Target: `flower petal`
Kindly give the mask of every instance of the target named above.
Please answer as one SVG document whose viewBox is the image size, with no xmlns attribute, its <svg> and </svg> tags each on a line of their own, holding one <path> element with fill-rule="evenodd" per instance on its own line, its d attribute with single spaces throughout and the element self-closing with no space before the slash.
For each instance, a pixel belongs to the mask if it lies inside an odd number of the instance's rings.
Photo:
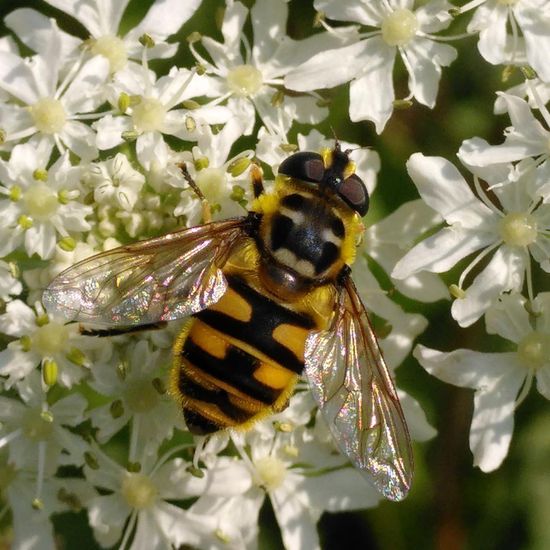
<svg viewBox="0 0 550 550">
<path fill-rule="evenodd" d="M 394 90 L 393 85 L 393 69 L 395 58 L 395 48 L 388 47 L 379 36 L 365 41 L 368 46 L 362 59 L 357 61 L 366 72 L 350 84 L 350 117 L 352 121 L 370 120 L 375 123 L 377 133 L 381 133 L 390 117 L 393 111 Z"/>
<path fill-rule="evenodd" d="M 301 487 L 307 494 L 312 506 L 319 511 L 338 512 L 363 509 L 376 506 L 383 497 L 370 485 L 359 471 L 354 468 L 346 468 L 327 473 L 320 477 L 305 477 Z"/>
<path fill-rule="evenodd" d="M 522 370 L 516 370 L 509 375 L 498 378 L 491 388 L 477 391 L 474 397 L 474 410 L 470 432 L 470 447 L 474 456 L 474 465 L 479 467 L 483 472 L 491 472 L 499 467 L 507 454 L 514 427 L 514 414 L 516 397 L 524 377 Z M 509 356 L 513 354 L 497 354 Z"/>
<path fill-rule="evenodd" d="M 51 39 L 51 24 L 49 19 L 41 13 L 35 10 L 28 8 L 20 8 L 9 13 L 4 20 L 6 24 L 18 37 L 23 43 L 34 51 L 38 53 L 45 51 Z M 61 59 L 65 59 L 69 53 L 75 51 L 82 41 L 63 31 L 59 31 L 61 47 L 60 51 L 58 52 Z"/>
<path fill-rule="evenodd" d="M 417 400 L 416 400 L 408 394 L 398 389 L 399 400 L 403 410 L 411 437 L 413 440 L 422 442 L 433 438 L 437 434 L 437 430 L 429 424 L 424 411 Z"/>
<path fill-rule="evenodd" d="M 357 0 L 315 0 L 314 5 L 316 10 L 324 13 L 330 18 L 342 21 L 357 22 L 367 26 L 378 26 L 386 14 L 384 7 L 378 3 L 366 2 L 357 2 Z"/>
<path fill-rule="evenodd" d="M 550 65 L 548 61 L 550 57 L 550 28 L 548 16 L 548 9 L 543 16 L 540 8 L 531 9 L 527 8 L 515 10 L 514 14 L 520 26 L 524 36 L 527 53 L 527 59 L 543 81 L 550 82 Z"/>
<path fill-rule="evenodd" d="M 369 40 L 365 40 L 340 48 L 330 49 L 319 53 L 287 74 L 285 78 L 285 86 L 290 89 L 300 91 L 307 91 L 324 88 L 330 88 L 346 82 L 357 76 L 363 70 L 362 63 L 358 62 L 357 57 L 365 55 L 368 49 Z M 342 63 L 343 60 L 356 59 L 356 63 Z"/>
<path fill-rule="evenodd" d="M 282 486 L 279 490 L 270 492 L 270 497 L 272 502 L 275 515 L 280 528 L 283 541 L 286 550 L 301 550 L 306 548 L 310 550 L 320 550 L 320 544 L 315 522 L 311 515 L 308 502 L 301 502 L 306 496 L 305 492 L 299 490 L 299 482 L 294 485 L 289 478 L 285 482 L 285 486 L 289 486 L 285 491 Z M 291 484 L 293 490 L 289 490 Z"/>
<path fill-rule="evenodd" d="M 459 223 L 462 227 L 479 229 L 484 225 L 488 230 L 496 215 L 476 197 L 456 167 L 447 160 L 441 157 L 427 157 L 420 153 L 414 153 L 407 162 L 407 169 L 423 200 L 433 209 L 437 212 L 450 224 Z"/>
<path fill-rule="evenodd" d="M 49 4 L 71 15 L 78 21 L 96 38 L 106 35 L 117 35 L 121 19 L 129 0 L 109 0 L 101 2 L 94 0 L 80 0 L 78 3 L 73 0 L 46 0 Z"/>
<path fill-rule="evenodd" d="M 432 40 L 421 38 L 417 38 L 411 42 L 408 46 L 403 49 L 405 55 L 412 73 L 409 79 L 409 87 L 415 98 L 421 103 L 431 108 L 435 105 L 439 82 L 441 75 L 441 66 L 448 66 L 457 56 L 457 49 L 445 44 L 440 44 Z"/>
<path fill-rule="evenodd" d="M 504 62 L 506 58 L 506 45 L 507 41 L 506 28 L 508 14 L 508 10 L 506 6 L 497 2 L 490 2 L 479 7 L 467 28 L 468 32 L 474 33 L 480 30 L 478 48 L 482 56 L 488 61 L 493 64 L 498 64 Z"/>
<path fill-rule="evenodd" d="M 88 125 L 76 120 L 71 121 L 67 121 L 64 126 L 60 137 L 64 144 L 84 162 L 90 161 L 98 157 L 99 152 L 96 146 L 96 133 Z"/>
<path fill-rule="evenodd" d="M 133 130 L 132 120 L 126 116 L 117 116 L 107 115 L 100 118 L 93 126 L 97 133 L 96 141 L 98 149 L 103 150 L 110 149 L 124 142 L 124 140 L 122 136 L 123 132 Z"/>
<path fill-rule="evenodd" d="M 471 285 L 467 290 L 465 297 L 454 301 L 451 310 L 452 317 L 463 327 L 469 326 L 479 319 L 496 300 L 502 292 L 514 290 L 519 292 L 522 288 L 527 258 L 525 253 L 514 248 L 503 245 L 497 249 L 488 265 L 476 277 Z"/>
<path fill-rule="evenodd" d="M 103 92 L 103 86 L 106 82 L 109 72 L 109 62 L 104 56 L 96 56 L 84 64 L 72 81 L 62 97 L 62 103 L 67 113 L 86 113 L 95 110 L 104 100 L 102 96 Z"/>
<path fill-rule="evenodd" d="M 466 257 L 474 252 L 491 244 L 495 241 L 495 237 L 489 233 L 476 232 L 453 226 L 445 228 L 433 235 L 422 241 L 414 247 L 397 262 L 391 274 L 393 278 L 404 279 L 421 271 L 429 271 L 437 273 L 445 272 L 455 265 L 458 261 Z"/>
<path fill-rule="evenodd" d="M 10 52 L 0 51 L 0 88 L 1 88 L 18 99 L 26 105 L 32 105 L 38 100 L 40 96 L 36 87 L 34 77 L 30 68 L 21 57 Z"/>
<path fill-rule="evenodd" d="M 501 378 L 513 378 L 514 373 L 518 373 L 517 384 L 515 390 L 517 392 L 526 373 L 522 366 L 517 362 L 517 356 L 516 352 L 500 353 L 487 353 L 474 351 L 466 349 L 458 349 L 448 353 L 429 348 L 419 344 L 414 348 L 413 355 L 427 372 L 443 381 L 457 386 L 490 392 L 495 388 Z"/>
<path fill-rule="evenodd" d="M 496 334 L 513 342 L 517 343 L 525 336 L 533 330 L 529 321 L 529 316 L 525 307 L 526 300 L 518 293 L 511 294 L 502 294 L 496 303 L 491 306 L 487 311 L 485 319 L 487 332 L 490 334 Z"/>
<path fill-rule="evenodd" d="M 145 33 L 147 33 L 159 40 L 164 40 L 169 36 L 177 32 L 181 27 L 195 12 L 200 5 L 202 0 L 186 0 L 183 2 L 180 0 L 156 0 L 140 23 L 132 29 L 131 34 L 138 37 Z"/>
</svg>

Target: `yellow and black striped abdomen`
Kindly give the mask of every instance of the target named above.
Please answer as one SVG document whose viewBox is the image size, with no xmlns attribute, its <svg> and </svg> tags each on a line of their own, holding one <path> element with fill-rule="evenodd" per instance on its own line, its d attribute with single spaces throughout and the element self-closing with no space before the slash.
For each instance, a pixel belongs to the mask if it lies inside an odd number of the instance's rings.
<svg viewBox="0 0 550 550">
<path fill-rule="evenodd" d="M 179 398 L 188 428 L 192 433 L 205 434 L 228 428 L 243 428 L 262 417 L 284 408 L 289 398 L 297 378 L 303 369 L 305 341 L 310 331 L 315 329 L 315 323 L 308 315 L 294 311 L 277 303 L 251 287 L 242 278 L 228 275 L 228 290 L 217 303 L 196 315 L 191 326 L 178 340 L 174 348 L 174 366 L 172 378 L 172 393 Z"/>
</svg>

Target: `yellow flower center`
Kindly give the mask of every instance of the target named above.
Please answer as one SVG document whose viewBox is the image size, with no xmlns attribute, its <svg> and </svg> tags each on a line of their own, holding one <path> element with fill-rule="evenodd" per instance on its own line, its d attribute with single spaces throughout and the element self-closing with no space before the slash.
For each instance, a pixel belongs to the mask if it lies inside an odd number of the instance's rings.
<svg viewBox="0 0 550 550">
<path fill-rule="evenodd" d="M 159 394 L 155 389 L 151 381 L 146 379 L 144 380 L 137 380 L 129 383 L 125 394 L 125 398 L 129 408 L 136 413 L 144 413 L 152 409 L 158 404 Z"/>
<path fill-rule="evenodd" d="M 251 96 L 258 92 L 263 84 L 263 80 L 262 73 L 257 69 L 251 65 L 245 64 L 236 67 L 230 70 L 227 76 L 227 83 L 230 90 L 237 95 L 242 97 Z"/>
<path fill-rule="evenodd" d="M 501 220 L 500 233 L 503 240 L 506 245 L 522 247 L 532 244 L 537 239 L 537 224 L 535 219 L 531 214 L 523 213 L 509 213 Z"/>
<path fill-rule="evenodd" d="M 23 432 L 26 437 L 34 441 L 42 441 L 47 439 L 51 436 L 53 429 L 53 423 L 51 418 L 46 415 L 39 409 L 28 409 L 25 413 L 22 422 Z"/>
<path fill-rule="evenodd" d="M 502 5 L 509 6 L 514 5 L 520 0 L 498 0 L 497 4 L 498 3 Z"/>
<path fill-rule="evenodd" d="M 226 185 L 226 177 L 225 172 L 221 169 L 213 167 L 209 167 L 199 171 L 196 177 L 196 182 L 208 201 L 212 204 L 220 203 L 222 199 L 227 197 Z"/>
<path fill-rule="evenodd" d="M 414 13 L 407 9 L 402 8 L 394 11 L 384 19 L 381 27 L 383 40 L 390 46 L 401 46 L 406 44 L 415 36 L 418 29 L 418 22 Z"/>
<path fill-rule="evenodd" d="M 264 487 L 268 491 L 277 489 L 285 479 L 287 470 L 286 466 L 282 461 L 275 457 L 271 456 L 266 456 L 254 462 L 256 469 L 256 478 L 255 480 L 257 484 Z"/>
<path fill-rule="evenodd" d="M 127 473 L 122 482 L 121 489 L 121 493 L 128 505 L 132 508 L 140 510 L 150 507 L 155 503 L 158 493 L 157 488 L 149 477 L 143 474 L 137 473 Z"/>
<path fill-rule="evenodd" d="M 23 198 L 27 214 L 34 219 L 46 221 L 56 212 L 59 205 L 59 202 L 56 193 L 46 184 L 42 182 L 38 182 L 33 185 L 24 193 Z"/>
<path fill-rule="evenodd" d="M 69 331 L 68 327 L 56 322 L 51 322 L 37 328 L 31 338 L 32 349 L 38 354 L 42 356 L 52 356 L 58 353 L 64 352 L 68 347 Z"/>
<path fill-rule="evenodd" d="M 527 368 L 538 369 L 546 363 L 550 362 L 550 334 L 537 331 L 533 331 L 522 339 L 518 345 L 517 352 L 521 363 Z"/>
<path fill-rule="evenodd" d="M 157 98 L 141 98 L 141 101 L 133 107 L 132 116 L 134 124 L 137 130 L 141 132 L 162 131 L 164 124 L 167 111 L 163 104 Z"/>
<path fill-rule="evenodd" d="M 95 40 L 91 48 L 91 52 L 95 55 L 102 55 L 109 61 L 111 74 L 120 70 L 126 66 L 128 59 L 126 49 L 123 40 L 116 36 L 112 35 L 105 35 Z"/>
<path fill-rule="evenodd" d="M 45 134 L 53 134 L 58 133 L 62 130 L 66 120 L 66 113 L 60 101 L 52 98 L 42 98 L 33 105 L 29 107 L 29 111 L 34 121 L 35 125 L 39 131 Z"/>
</svg>

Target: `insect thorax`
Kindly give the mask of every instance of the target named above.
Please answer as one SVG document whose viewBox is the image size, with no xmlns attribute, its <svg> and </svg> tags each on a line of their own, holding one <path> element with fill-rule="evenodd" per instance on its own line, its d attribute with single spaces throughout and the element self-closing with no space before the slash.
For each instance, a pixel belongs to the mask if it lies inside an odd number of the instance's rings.
<svg viewBox="0 0 550 550">
<path fill-rule="evenodd" d="M 345 264 L 350 264 L 354 261 L 355 241 L 358 230 L 357 217 L 348 209 L 317 192 L 305 189 L 294 182 L 290 185 L 279 185 L 278 193 L 266 195 L 264 199 L 259 201 L 259 209 L 263 215 L 258 237 L 264 260 L 261 267 L 260 273 L 265 284 L 272 289 L 276 287 L 287 298 L 307 292 L 314 286 L 334 282 Z"/>
</svg>

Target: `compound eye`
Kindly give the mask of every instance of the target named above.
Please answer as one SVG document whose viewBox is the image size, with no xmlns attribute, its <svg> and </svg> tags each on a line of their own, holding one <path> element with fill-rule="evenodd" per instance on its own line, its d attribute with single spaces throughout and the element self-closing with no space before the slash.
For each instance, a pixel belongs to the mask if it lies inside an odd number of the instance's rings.
<svg viewBox="0 0 550 550">
<path fill-rule="evenodd" d="M 283 161 L 279 167 L 278 173 L 308 182 L 319 183 L 323 180 L 325 169 L 321 155 L 317 153 L 309 152 L 300 152 L 292 155 Z"/>
<path fill-rule="evenodd" d="M 345 179 L 339 187 L 337 191 L 344 201 L 353 209 L 358 212 L 360 216 L 364 216 L 367 212 L 369 207 L 369 198 L 367 189 L 361 178 L 355 174 L 353 174 L 346 179 Z"/>
</svg>

